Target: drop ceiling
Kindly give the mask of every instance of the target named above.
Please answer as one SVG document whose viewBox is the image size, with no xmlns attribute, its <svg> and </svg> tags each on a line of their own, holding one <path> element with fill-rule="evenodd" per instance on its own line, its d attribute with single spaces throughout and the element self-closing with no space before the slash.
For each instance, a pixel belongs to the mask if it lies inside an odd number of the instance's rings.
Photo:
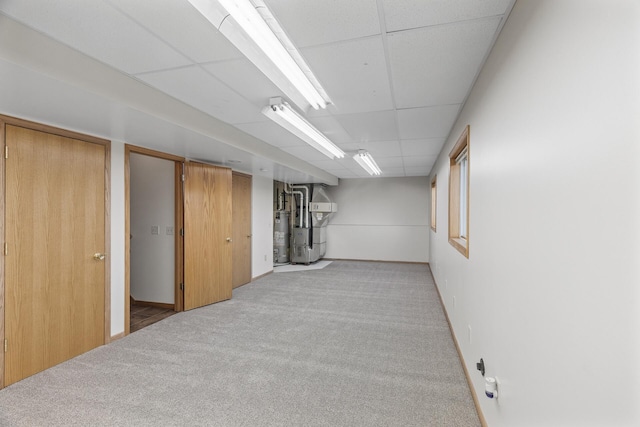
<svg viewBox="0 0 640 427">
<path fill-rule="evenodd" d="M 185 0 L 4 0 L 0 2 L 0 112 L 132 144 L 228 166 L 241 171 L 288 181 L 337 183 L 339 179 L 369 177 L 350 156 L 331 161 L 259 113 L 271 97 L 283 94 Z M 325 110 L 307 110 L 306 117 L 347 154 L 366 149 L 374 156 L 386 177 L 427 176 L 515 0 L 264 0 L 327 92 L 333 103 Z"/>
</svg>

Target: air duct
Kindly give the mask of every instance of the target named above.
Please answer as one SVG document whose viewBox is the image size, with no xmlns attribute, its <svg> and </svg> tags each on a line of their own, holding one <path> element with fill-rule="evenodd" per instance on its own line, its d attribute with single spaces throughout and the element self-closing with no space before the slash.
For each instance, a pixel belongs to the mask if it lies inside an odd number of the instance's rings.
<svg viewBox="0 0 640 427">
<path fill-rule="evenodd" d="M 302 227 L 294 227 L 292 233 L 291 258 L 291 263 L 309 264 L 317 261 L 323 257 L 326 253 L 326 227 L 331 214 L 337 211 L 337 204 L 331 202 L 323 187 L 315 184 L 292 185 L 291 188 L 297 188 L 306 190 L 307 201 L 311 193 L 311 201 L 305 205 L 301 203 L 299 214 L 306 216 L 306 226 Z M 306 215 L 303 214 L 306 207 Z"/>
</svg>

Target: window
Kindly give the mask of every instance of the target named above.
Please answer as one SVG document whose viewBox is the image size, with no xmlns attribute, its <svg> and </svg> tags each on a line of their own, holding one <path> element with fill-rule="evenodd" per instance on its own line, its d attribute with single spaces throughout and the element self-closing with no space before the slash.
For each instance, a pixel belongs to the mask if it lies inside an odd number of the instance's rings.
<svg viewBox="0 0 640 427">
<path fill-rule="evenodd" d="M 450 162 L 449 191 L 449 243 L 453 246 L 466 257 L 469 258 L 469 130 L 469 126 L 467 126 L 449 154 Z"/>
<path fill-rule="evenodd" d="M 456 163 L 458 167 L 460 179 L 459 180 L 459 210 L 458 214 L 459 222 L 459 237 L 465 239 L 467 236 L 467 197 L 468 193 L 467 189 L 468 161 L 468 151 L 466 147 L 461 154 L 460 153 L 456 159 Z"/>
<path fill-rule="evenodd" d="M 430 224 L 431 228 L 435 233 L 436 229 L 436 224 L 437 190 L 437 174 L 431 182 L 431 215 Z"/>
</svg>

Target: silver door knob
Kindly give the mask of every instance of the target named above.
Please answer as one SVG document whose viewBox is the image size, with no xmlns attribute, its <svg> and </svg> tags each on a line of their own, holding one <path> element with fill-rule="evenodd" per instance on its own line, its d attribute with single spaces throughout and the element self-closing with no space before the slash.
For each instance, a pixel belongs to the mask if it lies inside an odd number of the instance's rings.
<svg viewBox="0 0 640 427">
<path fill-rule="evenodd" d="M 228 242 L 232 242 L 232 239 L 229 237 L 227 237 L 226 240 Z"/>
<path fill-rule="evenodd" d="M 101 261 L 105 259 L 106 255 L 107 254 L 100 253 L 96 253 L 93 255 L 93 259 L 97 261 Z"/>
</svg>

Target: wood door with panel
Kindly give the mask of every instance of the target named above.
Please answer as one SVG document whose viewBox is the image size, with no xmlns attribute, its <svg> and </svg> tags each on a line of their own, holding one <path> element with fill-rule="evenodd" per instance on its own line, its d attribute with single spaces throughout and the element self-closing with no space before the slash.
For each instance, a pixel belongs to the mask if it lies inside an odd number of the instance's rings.
<svg viewBox="0 0 640 427">
<path fill-rule="evenodd" d="M 233 172 L 232 179 L 233 217 L 233 289 L 250 282 L 252 278 L 251 265 L 251 240 L 252 236 L 251 225 L 251 188 L 252 180 L 251 176 Z"/>
<path fill-rule="evenodd" d="M 5 139 L 8 155 L 5 161 L 5 334 L 6 344 L 4 386 L 8 385 L 104 344 L 105 340 L 105 184 L 106 146 L 12 125 L 5 125 Z"/>
<path fill-rule="evenodd" d="M 188 310 L 229 299 L 232 295 L 232 178 L 230 169 L 197 163 L 187 162 L 184 169 L 185 178 L 184 187 L 184 309 Z"/>
</svg>

